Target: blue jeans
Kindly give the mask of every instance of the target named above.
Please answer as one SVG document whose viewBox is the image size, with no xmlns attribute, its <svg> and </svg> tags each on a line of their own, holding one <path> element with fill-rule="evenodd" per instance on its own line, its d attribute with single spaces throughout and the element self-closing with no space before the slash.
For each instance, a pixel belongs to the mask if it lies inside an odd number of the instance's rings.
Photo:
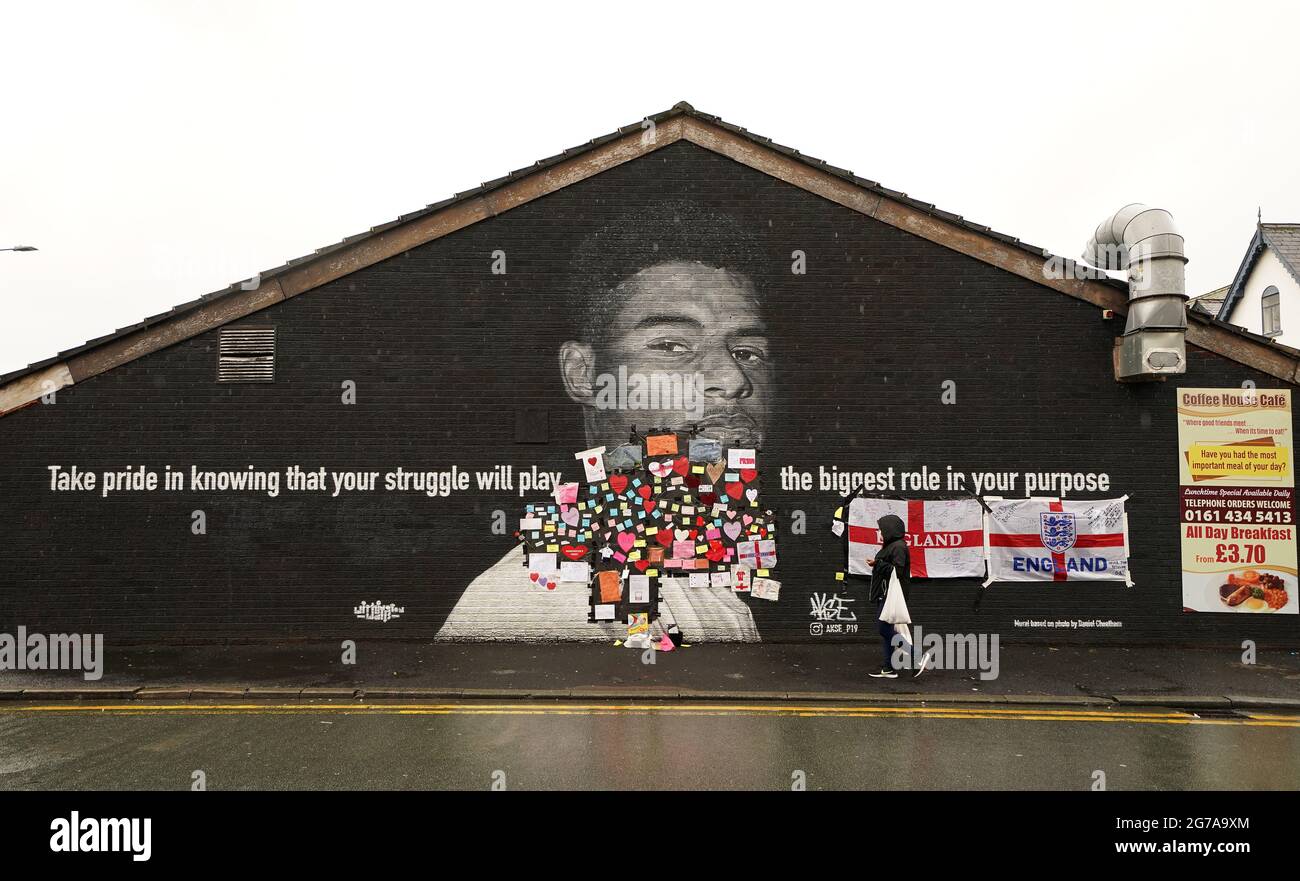
<svg viewBox="0 0 1300 881">
<path fill-rule="evenodd" d="M 896 634 L 895 625 L 882 621 L 878 621 L 878 631 L 882 640 L 883 665 L 881 669 L 894 669 L 893 656 L 894 650 L 893 639 Z M 910 668 L 914 668 L 917 664 L 916 647 L 910 642 L 904 641 L 910 660 Z"/>
</svg>

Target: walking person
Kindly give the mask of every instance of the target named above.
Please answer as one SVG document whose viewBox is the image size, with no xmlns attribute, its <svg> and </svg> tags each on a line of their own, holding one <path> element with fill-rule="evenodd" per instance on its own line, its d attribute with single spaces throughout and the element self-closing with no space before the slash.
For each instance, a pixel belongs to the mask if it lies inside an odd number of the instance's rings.
<svg viewBox="0 0 1300 881">
<path fill-rule="evenodd" d="M 896 577 L 904 607 L 910 596 L 910 555 L 906 544 L 904 523 L 897 515 L 886 514 L 877 521 L 882 546 L 874 558 L 867 560 L 872 569 L 869 596 L 880 611 L 879 617 L 887 617 L 884 609 L 891 585 L 891 575 Z M 918 660 L 907 626 L 911 619 L 904 622 L 878 620 L 882 644 L 883 662 L 879 672 L 869 674 L 874 678 L 898 679 L 898 673 L 894 668 L 895 634 L 902 636 L 902 648 L 906 654 L 905 669 L 915 669 L 914 677 L 921 675 L 930 663 L 931 655 L 928 651 Z"/>
</svg>

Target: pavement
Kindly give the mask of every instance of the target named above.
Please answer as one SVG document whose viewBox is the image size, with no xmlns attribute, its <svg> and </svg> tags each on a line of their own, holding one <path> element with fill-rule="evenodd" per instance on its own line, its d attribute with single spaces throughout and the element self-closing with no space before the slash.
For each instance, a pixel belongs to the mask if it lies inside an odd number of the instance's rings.
<svg viewBox="0 0 1300 881">
<path fill-rule="evenodd" d="M 916 679 L 877 680 L 867 677 L 878 662 L 875 645 L 786 644 L 696 645 L 654 655 L 611 645 L 559 643 L 546 645 L 364 641 L 357 643 L 354 664 L 343 664 L 339 643 L 306 642 L 275 645 L 128 646 L 107 652 L 101 680 L 87 682 L 80 672 L 0 671 L 0 700 L 280 700 L 306 698 L 369 700 L 475 700 L 843 701 L 887 703 L 1034 704 L 1101 706 L 1150 706 L 1208 710 L 1300 708 L 1300 651 L 1261 648 L 1254 664 L 1244 664 L 1239 648 L 1000 645 L 996 678 L 985 679 L 979 670 L 933 670 Z"/>
</svg>

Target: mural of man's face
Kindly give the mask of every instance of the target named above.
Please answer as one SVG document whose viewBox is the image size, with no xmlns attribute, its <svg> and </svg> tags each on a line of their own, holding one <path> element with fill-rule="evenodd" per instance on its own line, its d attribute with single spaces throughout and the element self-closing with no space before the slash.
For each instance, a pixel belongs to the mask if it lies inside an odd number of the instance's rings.
<svg viewBox="0 0 1300 881">
<path fill-rule="evenodd" d="M 656 427 L 683 430 L 698 426 L 702 436 L 718 439 L 731 446 L 762 446 L 772 401 L 774 368 L 766 327 L 753 285 L 743 274 L 698 263 L 671 261 L 648 267 L 625 279 L 613 293 L 616 304 L 604 326 L 593 333 L 591 342 L 567 341 L 560 349 L 560 364 L 568 396 L 583 405 L 587 440 L 589 446 L 625 443 L 633 425 L 643 434 Z"/>
</svg>

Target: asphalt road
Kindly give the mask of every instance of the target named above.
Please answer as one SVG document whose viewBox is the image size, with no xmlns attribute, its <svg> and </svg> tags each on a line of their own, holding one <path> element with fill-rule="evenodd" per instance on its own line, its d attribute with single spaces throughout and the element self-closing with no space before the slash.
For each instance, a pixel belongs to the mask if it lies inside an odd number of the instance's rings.
<svg viewBox="0 0 1300 881">
<path fill-rule="evenodd" d="M 215 704 L 143 705 L 139 702 L 97 707 L 71 703 L 36 705 L 0 704 L 0 789 L 188 789 L 200 769 L 209 789 L 489 789 L 495 783 L 509 789 L 790 789 L 799 771 L 807 789 L 1090 789 L 1099 769 L 1109 789 L 1300 789 L 1300 716 L 1257 712 L 1222 718 L 1202 718 L 1167 710 L 1089 710 L 1077 708 L 882 707 L 775 703 L 643 705 L 521 703 L 509 704 Z"/>
</svg>

